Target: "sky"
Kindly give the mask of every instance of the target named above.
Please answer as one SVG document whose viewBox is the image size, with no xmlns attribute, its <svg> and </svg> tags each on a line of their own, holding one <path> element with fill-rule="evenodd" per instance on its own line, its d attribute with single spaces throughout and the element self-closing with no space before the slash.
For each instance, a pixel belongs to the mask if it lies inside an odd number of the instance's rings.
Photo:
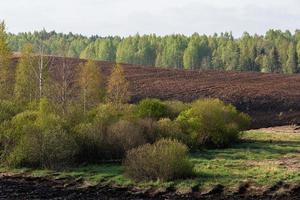
<svg viewBox="0 0 300 200">
<path fill-rule="evenodd" d="M 40 30 L 44 28 L 48 31 L 53 30 L 66 33 L 71 32 L 89 36 L 94 35 L 106 36 L 113 35 L 125 36 L 137 34 L 144 34 L 155 33 L 159 35 L 178 33 L 190 35 L 196 32 L 203 34 L 210 34 L 232 31 L 233 35 L 237 37 L 241 36 L 244 31 L 251 33 L 264 34 L 267 30 L 272 29 L 290 30 L 292 32 L 300 28 L 300 0 L 0 0 L 0 20 L 5 20 L 8 31 L 14 33 Z"/>
</svg>

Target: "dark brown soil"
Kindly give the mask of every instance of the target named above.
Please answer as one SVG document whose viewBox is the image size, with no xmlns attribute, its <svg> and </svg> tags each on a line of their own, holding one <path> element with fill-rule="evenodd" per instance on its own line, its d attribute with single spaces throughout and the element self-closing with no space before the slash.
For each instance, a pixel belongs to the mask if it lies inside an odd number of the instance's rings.
<svg viewBox="0 0 300 200">
<path fill-rule="evenodd" d="M 161 190 L 141 190 L 133 188 L 128 188 L 113 186 L 100 186 L 102 185 L 86 187 L 81 181 L 63 180 L 54 180 L 50 178 L 37 178 L 25 176 L 6 176 L 2 175 L 0 178 L 0 199 L 150 199 L 183 199 L 222 200 L 237 200 L 241 199 L 254 200 L 272 200 L 270 199 L 279 200 L 295 200 L 300 198 L 300 186 L 296 185 L 292 186 L 279 183 L 259 194 L 253 194 L 248 192 L 249 185 L 245 184 L 240 187 L 237 192 L 226 196 L 223 191 L 223 186 L 217 186 L 209 192 L 205 194 L 198 192 L 193 192 L 182 195 L 176 193 L 173 189 Z M 282 190 L 283 188 L 287 190 L 279 195 L 275 195 L 276 191 Z"/>
<path fill-rule="evenodd" d="M 126 78 L 130 81 L 130 91 L 132 95 L 131 101 L 136 102 L 146 97 L 159 98 L 165 100 L 181 100 L 186 102 L 190 102 L 199 98 L 212 97 L 221 99 L 228 103 L 235 105 L 238 109 L 251 115 L 253 119 L 252 128 L 269 127 L 283 125 L 296 124 L 300 124 L 300 75 L 288 75 L 252 72 L 234 72 L 212 71 L 193 71 L 157 68 L 123 64 L 125 71 Z M 76 88 L 76 72 L 79 64 L 85 62 L 85 60 L 75 59 L 71 58 L 65 59 L 58 57 L 49 57 L 50 69 L 49 69 L 55 82 L 61 82 L 61 70 L 64 60 L 67 67 L 69 80 L 70 84 Z M 106 81 L 109 76 L 114 63 L 98 61 L 97 63 L 102 72 Z M 69 92 L 70 97 L 75 98 L 78 94 L 78 90 L 75 89 Z M 13 66 L 15 66 L 19 58 L 13 58 Z"/>
</svg>

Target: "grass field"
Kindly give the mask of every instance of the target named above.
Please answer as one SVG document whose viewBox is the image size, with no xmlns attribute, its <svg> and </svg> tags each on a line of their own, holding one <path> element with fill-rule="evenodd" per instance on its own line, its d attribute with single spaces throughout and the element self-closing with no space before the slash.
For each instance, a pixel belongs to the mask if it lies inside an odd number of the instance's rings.
<svg viewBox="0 0 300 200">
<path fill-rule="evenodd" d="M 204 150 L 189 156 L 195 166 L 196 177 L 190 179 L 164 183 L 159 181 L 143 183 L 134 183 L 128 179 L 123 174 L 123 169 L 121 165 L 116 164 L 87 166 L 61 171 L 33 170 L 27 169 L 14 169 L 0 168 L 0 172 L 5 173 L 9 172 L 14 173 L 23 173 L 35 176 L 51 176 L 55 178 L 70 178 L 81 179 L 91 185 L 100 183 L 111 184 L 116 184 L 124 186 L 132 185 L 136 185 L 140 187 L 167 187 L 172 186 L 183 191 L 189 191 L 193 188 L 209 189 L 213 186 L 220 184 L 229 190 L 236 188 L 240 185 L 246 183 L 250 183 L 260 187 L 266 187 L 271 186 L 281 181 L 288 183 L 293 183 L 300 182 L 300 133 L 270 133 L 258 131 L 249 131 L 242 134 L 242 142 L 227 149 L 211 150 Z"/>
</svg>

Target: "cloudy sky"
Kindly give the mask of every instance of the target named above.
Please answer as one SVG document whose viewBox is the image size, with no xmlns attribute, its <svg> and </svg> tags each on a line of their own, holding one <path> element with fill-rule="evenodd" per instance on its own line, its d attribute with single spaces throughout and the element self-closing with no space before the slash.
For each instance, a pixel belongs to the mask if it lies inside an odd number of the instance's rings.
<svg viewBox="0 0 300 200">
<path fill-rule="evenodd" d="M 181 33 L 189 35 L 195 32 L 210 34 L 228 31 L 232 31 L 235 36 L 239 36 L 245 31 L 262 34 L 267 30 L 272 28 L 274 29 L 291 30 L 300 29 L 300 0 L 1 0 L 0 5 L 0 19 L 5 19 L 9 32 L 21 32 L 45 29 L 48 30 L 55 30 L 59 32 L 69 32 L 80 33 L 86 35 L 99 35 L 103 36 L 112 35 L 117 35 L 124 36 L 138 33 L 142 34 L 147 33 L 155 33 L 161 35 L 176 33 Z"/>
</svg>

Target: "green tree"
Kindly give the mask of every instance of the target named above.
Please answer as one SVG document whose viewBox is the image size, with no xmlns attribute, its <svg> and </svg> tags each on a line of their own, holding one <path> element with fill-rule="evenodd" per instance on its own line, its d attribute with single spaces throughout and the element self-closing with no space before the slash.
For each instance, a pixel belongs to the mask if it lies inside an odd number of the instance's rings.
<svg viewBox="0 0 300 200">
<path fill-rule="evenodd" d="M 269 61 L 269 64 L 270 72 L 273 72 L 278 73 L 282 72 L 282 67 L 280 61 L 280 59 L 278 51 L 276 47 L 273 47 L 269 53 L 268 57 Z"/>
<path fill-rule="evenodd" d="M 81 98 L 83 106 L 84 113 L 86 113 L 87 109 L 95 105 L 100 102 L 102 97 L 104 93 L 102 86 L 102 79 L 101 74 L 99 69 L 94 61 L 90 60 L 80 66 L 79 83 L 81 91 Z"/>
<path fill-rule="evenodd" d="M 292 74 L 297 72 L 298 58 L 295 46 L 292 42 L 289 46 L 288 51 L 288 57 L 287 62 L 285 66 L 284 72 L 288 74 Z"/>
<path fill-rule="evenodd" d="M 223 56 L 223 61 L 225 64 L 225 70 L 242 70 L 239 67 L 239 59 L 240 53 L 238 45 L 232 40 L 229 40 L 225 48 L 224 49 L 222 56 Z"/>
<path fill-rule="evenodd" d="M 157 57 L 156 65 L 158 66 L 167 67 L 171 67 L 179 69 L 183 69 L 183 60 L 184 52 L 187 46 L 187 40 L 185 36 L 181 35 L 170 35 L 172 36 L 167 36 L 164 40 L 165 44 L 162 45 L 162 49 L 158 58 Z"/>
<path fill-rule="evenodd" d="M 99 44 L 96 47 L 96 58 L 103 61 L 111 61 L 111 62 L 115 61 L 116 57 L 116 50 L 114 45 L 112 41 L 113 40 L 107 39 L 103 39 L 105 40 L 100 40 Z"/>
<path fill-rule="evenodd" d="M 7 39 L 6 27 L 4 21 L 3 21 L 1 22 L 0 23 L 0 98 L 3 99 L 8 99 L 12 96 L 13 88 L 13 80 L 12 73 L 10 67 L 11 52 L 8 46 Z"/>
<path fill-rule="evenodd" d="M 33 46 L 30 44 L 26 44 L 23 48 L 21 53 L 21 57 L 17 66 L 16 73 L 15 92 L 15 96 L 18 101 L 23 103 L 27 103 L 32 101 L 38 99 L 38 85 L 37 81 L 33 78 L 34 76 L 34 68 L 36 64 L 35 59 L 33 55 Z"/>
<path fill-rule="evenodd" d="M 299 39 L 297 46 L 297 51 L 298 65 L 298 73 L 300 70 L 300 41 Z M 299 34 L 300 35 L 300 31 Z M 299 37 L 300 37 L 300 36 L 299 36 Z"/>
<path fill-rule="evenodd" d="M 210 49 L 208 45 L 208 41 L 206 37 L 201 37 L 197 34 L 194 34 L 190 40 L 188 46 L 185 50 L 183 58 L 184 68 L 187 69 L 203 69 L 201 68 L 207 69 L 210 64 L 209 61 L 208 57 L 210 57 Z"/>
<path fill-rule="evenodd" d="M 140 36 L 138 35 L 134 36 L 136 37 L 129 36 L 131 37 L 126 38 L 119 43 L 116 54 L 116 62 L 119 63 L 124 63 L 139 64 L 138 58 L 136 54 L 137 54 L 138 50 L 138 41 Z"/>
<path fill-rule="evenodd" d="M 196 41 L 192 40 L 191 40 L 188 45 L 187 49 L 185 50 L 183 60 L 184 64 L 184 68 L 187 69 L 196 69 L 200 64 L 198 44 Z"/>
</svg>

